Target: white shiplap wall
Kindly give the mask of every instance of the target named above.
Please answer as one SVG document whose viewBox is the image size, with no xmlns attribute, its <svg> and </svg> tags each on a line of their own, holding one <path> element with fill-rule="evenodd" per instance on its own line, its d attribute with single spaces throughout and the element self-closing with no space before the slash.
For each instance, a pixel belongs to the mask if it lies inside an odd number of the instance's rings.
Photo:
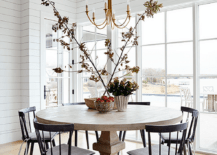
<svg viewBox="0 0 217 155">
<path fill-rule="evenodd" d="M 21 47 L 20 36 L 20 27 L 21 29 L 20 20 L 20 10 L 21 6 L 20 4 L 20 0 L 4 0 L 6 1 L 1 0 L 0 3 L 0 144 L 9 142 L 13 140 L 17 140 L 21 138 L 20 134 L 19 125 L 19 120 L 17 116 L 18 111 L 21 107 L 21 94 L 20 89 L 21 87 L 20 82 L 21 78 L 20 67 L 20 51 Z"/>
<path fill-rule="evenodd" d="M 96 20 L 99 19 L 104 19 L 105 14 L 103 8 L 104 10 L 104 0 L 88 0 L 89 12 L 90 17 L 92 18 L 92 9 L 94 8 L 96 12 L 95 14 L 96 16 Z M 77 0 L 77 22 L 80 23 L 90 23 L 87 17 L 85 12 L 86 10 L 86 1 L 84 0 Z M 126 16 L 127 4 L 127 0 L 114 0 L 112 1 L 113 5 L 113 9 L 115 10 L 116 14 L 116 16 Z M 141 11 L 144 11 L 145 7 L 143 5 L 147 0 L 130 0 L 131 2 L 130 1 L 131 12 L 133 13 L 137 13 Z M 164 8 L 181 4 L 195 2 L 201 0 L 156 0 L 160 3 L 163 3 Z"/>
<path fill-rule="evenodd" d="M 40 36 L 41 32 L 40 27 L 41 23 L 41 12 L 45 15 L 53 16 L 53 12 L 51 7 L 40 6 L 41 0 L 0 0 L 0 144 L 7 143 L 12 141 L 21 140 L 21 134 L 18 116 L 18 110 L 24 108 L 31 106 L 36 106 L 37 110 L 40 110 Z M 63 16 L 67 16 L 70 17 L 70 22 L 75 22 L 76 18 L 76 0 L 53 0 L 56 4 L 56 6 Z"/>
</svg>

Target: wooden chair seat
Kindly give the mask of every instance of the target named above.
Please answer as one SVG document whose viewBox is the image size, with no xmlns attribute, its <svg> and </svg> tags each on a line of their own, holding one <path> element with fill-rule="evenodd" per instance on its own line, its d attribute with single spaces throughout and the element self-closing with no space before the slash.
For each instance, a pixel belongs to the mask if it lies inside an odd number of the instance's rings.
<svg viewBox="0 0 217 155">
<path fill-rule="evenodd" d="M 146 148 L 142 148 L 140 149 L 134 150 L 127 152 L 129 155 L 149 155 L 149 149 L 147 146 Z M 159 145 L 152 145 L 152 155 L 159 155 Z M 164 145 L 161 145 L 161 155 L 168 155 L 168 146 Z M 175 149 L 171 148 L 170 149 L 170 153 L 171 155 L 175 155 Z"/>
<path fill-rule="evenodd" d="M 91 155 L 96 154 L 92 151 L 91 151 L 80 148 L 72 146 L 71 147 L 71 154 L 74 155 Z M 61 144 L 61 155 L 68 155 L 68 145 L 66 144 Z M 53 155 L 58 155 L 60 154 L 59 150 L 59 146 L 55 146 L 54 148 L 53 146 Z M 47 152 L 48 155 L 52 154 L 51 153 L 51 149 L 48 149 Z"/>
</svg>

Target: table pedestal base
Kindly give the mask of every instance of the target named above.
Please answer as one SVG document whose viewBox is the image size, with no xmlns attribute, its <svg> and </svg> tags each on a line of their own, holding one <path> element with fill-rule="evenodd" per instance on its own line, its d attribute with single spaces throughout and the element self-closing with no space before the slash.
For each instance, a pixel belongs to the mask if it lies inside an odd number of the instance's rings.
<svg viewBox="0 0 217 155">
<path fill-rule="evenodd" d="M 113 155 L 117 154 L 117 153 L 125 148 L 125 143 L 120 141 L 119 140 L 118 136 L 116 131 L 102 131 L 101 135 L 98 142 L 93 144 L 93 150 L 99 151 L 100 153 L 100 155 Z"/>
</svg>

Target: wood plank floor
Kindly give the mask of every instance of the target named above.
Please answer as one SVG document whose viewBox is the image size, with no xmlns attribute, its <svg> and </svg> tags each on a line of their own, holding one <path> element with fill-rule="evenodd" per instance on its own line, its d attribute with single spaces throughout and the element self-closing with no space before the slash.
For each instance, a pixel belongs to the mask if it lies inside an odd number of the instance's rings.
<svg viewBox="0 0 217 155">
<path fill-rule="evenodd" d="M 0 155 L 18 155 L 19 150 L 22 143 L 22 141 L 18 141 L 10 143 L 0 145 Z M 127 151 L 136 149 L 144 147 L 142 145 L 142 143 L 139 143 L 126 141 L 126 149 L 122 151 L 121 151 L 120 155 L 127 155 Z M 78 147 L 82 148 L 87 149 L 86 141 L 85 136 L 86 135 L 82 132 L 79 132 L 78 137 Z M 96 143 L 96 139 L 95 135 L 91 134 L 89 134 L 89 143 L 91 151 L 92 149 L 92 145 L 95 141 Z M 37 143 L 34 148 L 34 155 L 40 155 L 39 149 Z M 62 134 L 63 141 L 61 142 L 63 143 L 67 143 L 68 138 L 68 134 Z M 25 143 L 22 148 L 21 155 L 25 154 L 24 153 Z M 58 139 L 56 139 L 56 143 L 58 144 Z M 204 154 L 195 154 L 198 155 L 206 155 Z M 72 145 L 74 146 L 74 140 Z M 97 155 L 99 155 L 97 151 L 96 154 Z M 74 139 L 74 135 L 73 138 Z M 56 138 L 58 138 L 57 136 Z"/>
</svg>

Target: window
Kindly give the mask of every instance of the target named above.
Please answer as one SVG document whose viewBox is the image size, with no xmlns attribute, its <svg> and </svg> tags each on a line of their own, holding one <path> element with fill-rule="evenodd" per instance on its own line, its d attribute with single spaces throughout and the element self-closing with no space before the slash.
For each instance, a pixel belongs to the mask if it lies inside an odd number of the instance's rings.
<svg viewBox="0 0 217 155">
<path fill-rule="evenodd" d="M 56 74 L 53 70 L 55 68 L 60 67 L 65 69 L 63 70 L 69 71 L 68 63 L 69 65 L 70 63 L 70 51 L 67 50 L 62 48 L 63 47 L 59 45 L 59 43 L 53 41 L 53 39 L 56 39 L 61 37 L 62 36 L 62 32 L 60 31 L 56 32 L 56 33 L 52 31 L 52 25 L 56 23 L 55 22 L 48 20 L 46 20 L 46 64 L 46 93 L 46 106 L 49 107 L 61 105 L 63 103 L 69 103 L 70 101 L 70 73 L 68 72 L 64 72 L 60 74 Z M 64 38 L 66 42 L 70 41 Z"/>
<path fill-rule="evenodd" d="M 142 101 L 151 101 L 151 104 L 155 106 L 166 106 L 171 108 L 180 109 L 181 104 L 180 101 L 180 88 L 185 87 L 190 90 L 191 94 L 191 99 L 193 99 L 193 57 L 193 34 L 192 27 L 193 29 L 192 16 L 192 7 L 186 8 L 159 13 L 152 18 L 148 18 L 145 22 L 142 23 L 142 38 L 143 42 L 142 53 Z"/>
<path fill-rule="evenodd" d="M 200 103 L 200 131 L 199 135 L 200 135 L 199 147 L 203 149 L 216 151 L 216 138 L 212 138 L 217 136 L 215 131 L 217 127 L 213 122 L 217 121 L 217 116 L 215 112 L 216 102 L 216 97 L 215 93 L 217 89 L 217 65 L 216 61 L 217 57 L 217 28 L 216 30 L 217 22 L 213 19 L 215 14 L 217 11 L 217 3 L 209 3 L 211 4 L 199 5 L 199 28 L 200 32 L 199 36 L 199 48 L 200 74 L 199 79 L 200 89 L 199 87 L 200 94 L 199 99 Z M 208 134 L 203 134 L 206 132 Z"/>
</svg>

